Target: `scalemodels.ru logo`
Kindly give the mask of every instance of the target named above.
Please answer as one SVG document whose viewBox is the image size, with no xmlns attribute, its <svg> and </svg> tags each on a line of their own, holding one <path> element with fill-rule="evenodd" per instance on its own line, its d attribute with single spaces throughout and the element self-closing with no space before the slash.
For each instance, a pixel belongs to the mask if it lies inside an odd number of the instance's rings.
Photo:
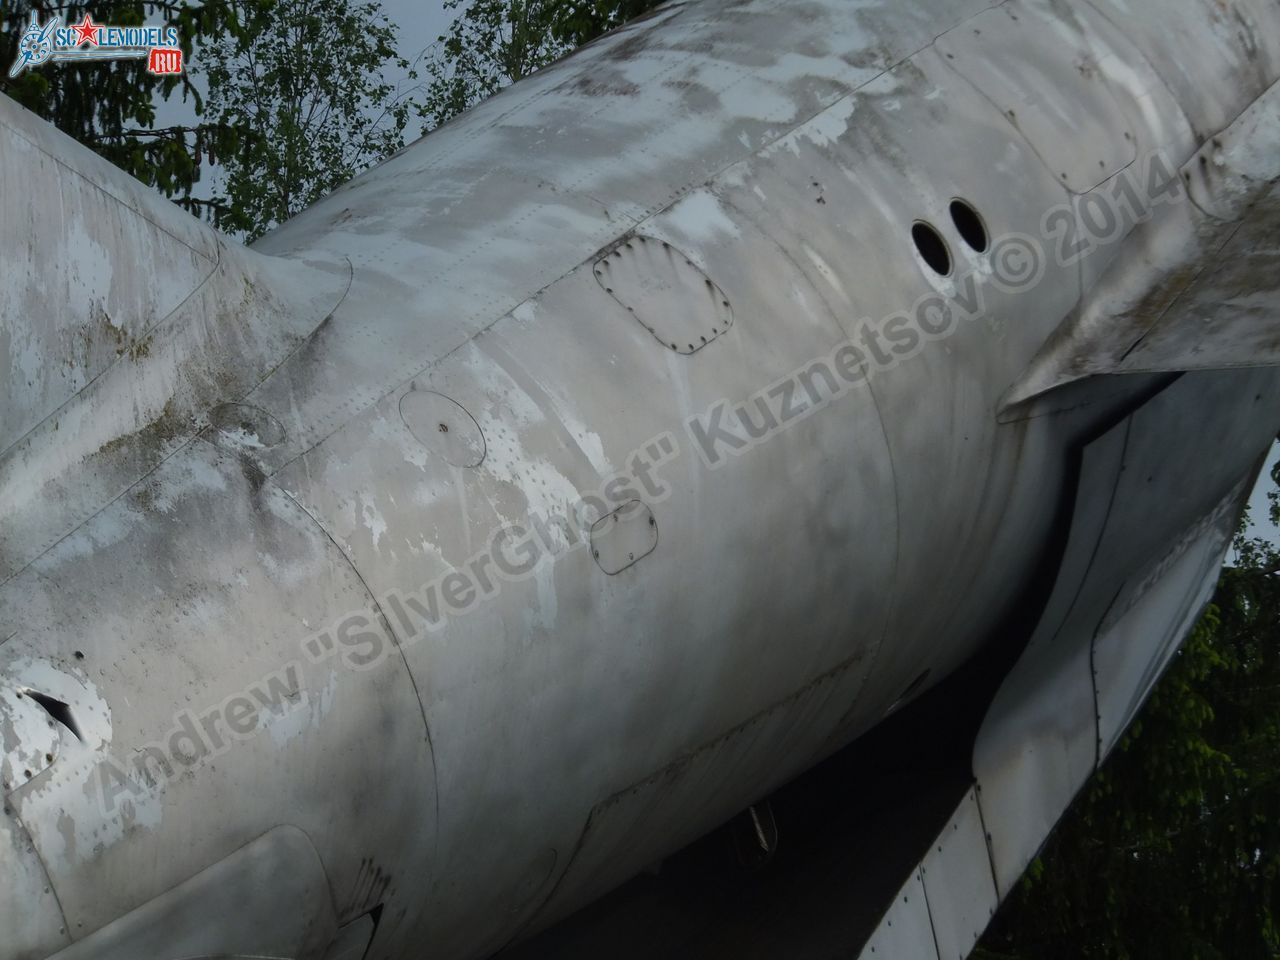
<svg viewBox="0 0 1280 960">
<path fill-rule="evenodd" d="M 55 16 L 42 26 L 34 13 L 18 44 L 18 56 L 9 72 L 9 77 L 15 77 L 29 67 L 38 66 L 48 61 L 81 61 L 147 58 L 147 71 L 156 74 L 174 74 L 182 72 L 182 50 L 178 47 L 179 37 L 176 27 L 146 26 L 122 26 L 95 24 L 87 12 L 82 23 L 60 27 L 61 17 Z"/>
</svg>

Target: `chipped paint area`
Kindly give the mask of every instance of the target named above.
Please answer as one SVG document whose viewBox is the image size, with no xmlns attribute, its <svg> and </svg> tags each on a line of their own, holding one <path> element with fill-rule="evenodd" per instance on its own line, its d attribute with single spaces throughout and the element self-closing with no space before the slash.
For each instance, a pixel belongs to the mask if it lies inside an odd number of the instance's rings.
<svg viewBox="0 0 1280 960">
<path fill-rule="evenodd" d="M 819 273 L 837 295 L 841 301 L 848 305 L 853 305 L 854 301 L 844 287 L 838 275 L 820 254 L 806 243 L 803 247 L 803 252 Z"/>
<path fill-rule="evenodd" d="M 519 430 L 505 427 L 502 418 L 490 417 L 480 421 L 487 435 L 494 437 L 489 454 L 480 469 L 487 475 L 510 486 L 523 500 L 522 510 L 499 513 L 501 523 L 523 523 L 533 516 L 547 518 L 567 516 L 583 495 L 574 483 L 550 458 L 526 447 L 524 436 Z"/>
<path fill-rule="evenodd" d="M 260 713 L 262 726 L 277 749 L 284 748 L 292 741 L 308 733 L 317 733 L 326 717 L 332 712 L 341 678 L 337 671 L 331 671 L 323 687 L 305 692 L 297 691 L 286 699 L 282 709 L 278 712 L 267 710 Z"/>
<path fill-rule="evenodd" d="M 49 860 L 48 866 L 52 870 L 62 872 L 74 869 L 77 863 L 103 854 L 109 849 L 136 837 L 139 831 L 153 832 L 163 824 L 166 811 L 166 798 L 162 788 L 122 799 L 116 812 L 111 815 L 99 818 L 82 814 L 78 816 L 63 809 L 56 817 L 56 834 L 62 845 L 48 844 L 42 851 Z M 84 786 L 87 791 L 93 791 L 98 786 L 91 766 Z"/>
<path fill-rule="evenodd" d="M 603 478 L 616 473 L 615 468 L 605 454 L 603 437 L 585 424 L 576 420 L 561 410 L 560 415 L 561 420 L 591 464 L 597 475 Z"/>
<path fill-rule="evenodd" d="M 535 568 L 534 575 L 536 585 L 537 607 L 528 611 L 527 625 L 530 629 L 530 638 L 540 630 L 553 635 L 558 623 L 559 607 L 556 580 L 556 564 L 544 560 Z"/>
<path fill-rule="evenodd" d="M 730 242 L 741 237 L 738 226 L 715 195 L 706 190 L 699 190 L 686 197 L 663 214 L 662 222 L 681 235 L 697 243 L 710 244 Z M 692 257 L 697 251 L 690 251 Z"/>
<path fill-rule="evenodd" d="M 178 236 L 191 230 L 166 231 L 162 225 L 186 215 L 164 211 L 162 198 L 139 192 L 156 212 L 154 220 L 124 208 L 96 183 L 82 176 L 85 167 L 107 166 L 100 160 L 56 155 L 38 119 L 9 108 L 0 113 L 0 192 L 9 197 L 37 197 L 56 206 L 59 215 L 28 218 L 18 213 L 0 222 L 0 245 L 7 253 L 0 265 L 0 394 L 0 453 L 8 448 L 112 365 L 143 353 L 146 330 L 176 307 L 213 270 L 213 261 L 182 243 Z M 31 282 L 39 272 L 41 283 Z"/>
<path fill-rule="evenodd" d="M 373 542 L 373 547 L 376 551 L 388 528 L 387 522 L 379 510 L 375 500 L 364 493 L 360 493 L 358 510 L 364 527 L 368 530 Z"/>
<path fill-rule="evenodd" d="M 231 451 L 241 453 L 248 453 L 263 450 L 266 446 L 258 434 L 250 431 L 240 426 L 230 428 L 219 428 L 217 432 L 219 444 Z"/>
<path fill-rule="evenodd" d="M 488 446 L 477 472 L 504 484 L 515 500 L 496 495 L 490 497 L 499 524 L 526 522 L 530 516 L 550 517 L 563 515 L 582 498 L 577 486 L 548 455 L 537 450 L 549 438 L 562 436 L 567 426 L 556 410 L 550 408 L 550 398 L 537 399 L 519 384 L 520 371 L 504 368 L 478 344 L 471 344 L 457 359 L 460 372 L 449 376 L 464 376 L 468 384 L 467 395 L 458 397 L 477 422 Z M 525 315 L 536 309 L 530 305 Z"/>
<path fill-rule="evenodd" d="M 163 514 L 174 514 L 178 504 L 190 498 L 218 494 L 228 490 L 226 475 L 214 465 L 201 459 L 183 458 L 175 463 L 174 468 L 159 475 L 154 482 L 146 486 L 145 508 Z"/>
<path fill-rule="evenodd" d="M 95 765 L 111 746 L 113 735 L 112 712 L 96 684 L 75 667 L 32 656 L 17 656 L 6 662 L 0 657 L 0 739 L 4 749 L 0 759 L 0 777 L 4 783 L 7 802 L 26 812 L 48 797 L 55 799 L 68 784 L 91 783 Z M 44 852 L 62 869 L 70 869 L 101 846 L 114 842 L 135 826 L 148 827 L 158 823 L 162 814 L 157 803 L 143 811 L 122 811 L 119 819 L 105 822 L 97 817 L 76 817 L 64 809 L 58 814 L 57 831 L 62 840 L 61 848 Z M 67 710 L 57 718 L 43 705 L 46 701 Z M 15 724 L 15 719 L 25 719 L 23 725 Z"/>
<path fill-rule="evenodd" d="M 831 106 L 759 154 L 760 159 L 765 160 L 772 158 L 783 152 L 799 157 L 805 144 L 820 148 L 835 146 L 844 138 L 866 109 L 858 96 L 850 96 Z M 898 90 L 898 81 L 888 76 L 865 89 L 867 96 L 882 96 L 885 90 Z"/>
</svg>

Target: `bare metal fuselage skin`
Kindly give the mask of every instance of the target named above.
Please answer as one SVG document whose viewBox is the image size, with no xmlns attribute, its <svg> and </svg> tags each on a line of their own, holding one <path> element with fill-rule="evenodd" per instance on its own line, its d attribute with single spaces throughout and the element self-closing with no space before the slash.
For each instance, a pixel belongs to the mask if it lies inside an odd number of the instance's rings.
<svg viewBox="0 0 1280 960">
<path fill-rule="evenodd" d="M 1104 627 L 1137 610 L 1172 636 L 1215 573 L 1241 495 L 1280 419 L 1272 316 L 1276 266 L 1247 290 L 1219 263 L 1231 239 L 1275 225 L 1264 143 L 1276 142 L 1280 9 L 1273 1 L 1047 2 L 704 2 L 666 7 L 506 91 L 370 171 L 247 250 L 213 234 L 8 102 L 0 104 L 0 284 L 0 698 L 5 810 L 0 822 L 0 959 L 223 956 L 478 959 L 563 916 L 730 817 L 854 738 L 980 651 L 1060 544 L 1061 506 L 1094 483 L 1114 525 L 1139 496 L 1121 465 L 1181 457 L 1149 472 L 1162 517 L 1102 552 L 1141 587 Z M 1060 250 L 1052 210 L 1084 218 L 1128 176 L 1145 189 L 1154 154 L 1182 185 L 1085 253 Z M 1104 752 L 1172 648 L 1117 646 L 1116 722 L 1096 736 Z M 972 302 L 982 309 L 941 333 L 867 341 L 866 330 L 923 303 Z M 986 814 L 998 894 L 1047 827 L 1035 817 L 1016 841 Z M 1012 282 L 991 259 L 1011 235 L 1042 240 L 1039 275 Z M 912 240 L 918 222 L 932 224 L 949 250 L 949 271 L 932 270 Z M 962 238 L 948 206 L 959 197 L 980 216 L 987 249 Z M 1054 692 L 1052 657 L 1024 689 Z M 1123 455 L 1094 442 L 1124 422 Z"/>
</svg>

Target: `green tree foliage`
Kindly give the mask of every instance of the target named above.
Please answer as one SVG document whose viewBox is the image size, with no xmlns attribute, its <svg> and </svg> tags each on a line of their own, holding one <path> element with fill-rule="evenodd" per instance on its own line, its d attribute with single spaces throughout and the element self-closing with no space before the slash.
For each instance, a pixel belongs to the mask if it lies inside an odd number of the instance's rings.
<svg viewBox="0 0 1280 960">
<path fill-rule="evenodd" d="M 426 93 L 418 111 L 429 128 L 437 127 L 479 101 L 557 59 L 590 40 L 657 5 L 658 0 L 467 0 L 445 0 L 444 7 L 459 12 L 425 59 Z"/>
<path fill-rule="evenodd" d="M 142 60 L 47 64 L 8 78 L 8 67 L 17 58 L 17 44 L 34 11 L 41 24 L 58 15 L 64 25 L 79 21 L 90 11 L 96 23 L 125 25 L 162 24 L 178 28 L 185 65 L 190 63 L 195 44 L 212 38 L 236 34 L 240 27 L 226 0 L 205 0 L 199 3 L 157 0 L 108 0 L 90 5 L 33 3 L 28 0 L 9 0 L 0 9 L 0 91 L 139 179 L 196 212 L 203 204 L 191 194 L 204 166 L 235 150 L 241 129 L 227 118 L 182 126 L 156 127 L 156 103 L 176 95 L 191 103 L 197 117 L 204 117 L 204 100 L 188 73 L 160 77 L 148 73 Z"/>
<path fill-rule="evenodd" d="M 245 29 L 208 48 L 204 58 L 209 87 L 209 114 L 216 122 L 244 126 L 247 130 L 234 152 L 220 156 L 224 176 L 216 222 L 254 239 L 403 145 L 403 130 L 411 108 L 382 75 L 387 64 L 407 69 L 409 64 L 397 53 L 395 31 L 376 3 L 345 0 L 232 0 Z"/>
<path fill-rule="evenodd" d="M 133 175 L 222 227 L 253 239 L 403 145 L 404 126 L 415 111 L 432 128 L 493 93 L 655 5 L 658 0 L 465 0 L 445 0 L 445 8 L 458 12 L 449 29 L 425 55 L 424 97 L 414 104 L 384 79 L 387 65 L 418 77 L 396 50 L 396 32 L 374 0 L 107 0 L 91 5 L 96 22 L 126 25 L 161 23 L 178 27 L 188 70 L 179 76 L 153 77 L 140 60 L 49 64 L 0 81 L 0 90 Z M 34 7 L 41 23 L 58 14 L 65 24 L 83 18 L 84 6 L 11 0 L 0 13 L 0 60 L 9 64 Z M 189 125 L 156 127 L 156 103 L 175 95 L 190 103 L 199 122 Z M 217 171 L 215 196 L 196 197 L 192 194 L 210 168 Z"/>
<path fill-rule="evenodd" d="M 1240 534 L 1233 559 L 1220 578 L 1213 601 L 1126 736 L 1073 805 L 1018 890 L 998 915 L 975 957 L 990 960 L 1275 960 L 1280 954 L 1280 554 L 1273 541 Z M 1280 531 L 1280 504 L 1272 491 L 1269 530 Z M 1280 485 L 1280 466 L 1271 477 Z"/>
</svg>

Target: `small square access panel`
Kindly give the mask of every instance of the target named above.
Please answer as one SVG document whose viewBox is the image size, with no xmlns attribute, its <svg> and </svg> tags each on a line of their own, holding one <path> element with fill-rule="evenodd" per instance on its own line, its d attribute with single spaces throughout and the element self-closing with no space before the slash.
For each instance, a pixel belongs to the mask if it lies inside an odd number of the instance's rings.
<svg viewBox="0 0 1280 960">
<path fill-rule="evenodd" d="M 649 507 L 639 500 L 630 500 L 595 522 L 590 529 L 590 541 L 592 554 L 597 563 L 606 574 L 615 575 L 649 554 L 656 548 L 658 537 L 656 521 Z"/>
</svg>

